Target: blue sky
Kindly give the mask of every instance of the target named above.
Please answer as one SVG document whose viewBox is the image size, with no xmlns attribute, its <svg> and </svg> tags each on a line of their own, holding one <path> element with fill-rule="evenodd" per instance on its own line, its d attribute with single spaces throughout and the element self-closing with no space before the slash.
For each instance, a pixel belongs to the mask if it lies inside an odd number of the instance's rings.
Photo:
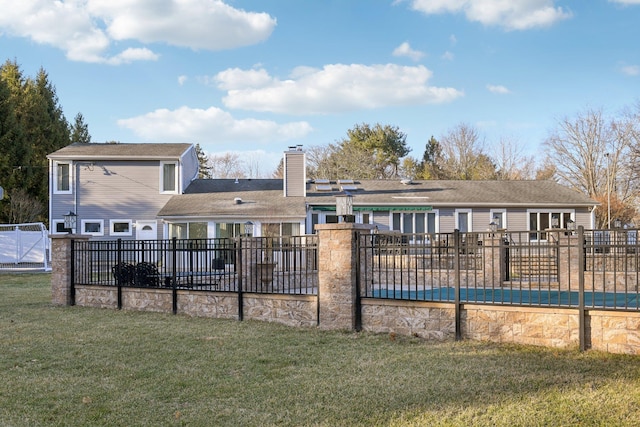
<svg viewBox="0 0 640 427">
<path fill-rule="evenodd" d="M 4 60 L 16 60 L 25 74 L 33 77 L 42 66 L 49 74 L 65 114 L 70 121 L 81 111 L 95 142 L 198 142 L 207 153 L 240 152 L 264 174 L 270 174 L 289 145 L 323 145 L 341 140 L 356 123 L 394 125 L 406 134 L 412 157 L 421 157 L 428 138 L 441 136 L 461 122 L 477 128 L 489 153 L 502 137 L 516 142 L 529 154 L 539 154 L 544 140 L 562 117 L 573 117 L 588 108 L 600 108 L 611 116 L 640 100 L 640 0 L 317 0 L 146 0 L 0 0 L 0 51 Z"/>
</svg>

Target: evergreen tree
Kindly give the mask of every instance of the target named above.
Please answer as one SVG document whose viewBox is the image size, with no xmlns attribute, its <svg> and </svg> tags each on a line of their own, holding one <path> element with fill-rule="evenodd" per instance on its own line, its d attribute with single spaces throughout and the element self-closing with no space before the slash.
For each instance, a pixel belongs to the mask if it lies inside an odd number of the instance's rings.
<svg viewBox="0 0 640 427">
<path fill-rule="evenodd" d="M 3 126 L 0 130 L 0 146 L 3 154 L 0 166 L 2 185 L 6 190 L 9 197 L 14 193 L 21 199 L 21 206 L 48 206 L 48 163 L 46 155 L 69 144 L 70 140 L 70 132 L 68 123 L 59 104 L 55 89 L 51 84 L 45 71 L 40 69 L 35 79 L 24 78 L 17 61 L 6 61 L 0 68 L 0 122 Z M 7 206 L 0 206 L 0 222 L 10 222 L 9 213 Z M 47 216 L 46 210 L 26 217 L 46 222 Z M 28 198 L 33 198 L 33 203 L 29 202 Z M 18 193 L 18 188 L 24 192 Z"/>
<path fill-rule="evenodd" d="M 75 117 L 73 125 L 71 129 L 71 143 L 91 143 L 91 136 L 88 129 L 88 125 L 84 122 L 84 118 L 82 114 L 78 113 Z"/>
<path fill-rule="evenodd" d="M 210 166 L 208 157 L 199 144 L 195 144 L 195 149 L 197 156 L 199 164 L 199 169 L 198 178 L 203 179 L 212 179 L 212 171 Z"/>
</svg>

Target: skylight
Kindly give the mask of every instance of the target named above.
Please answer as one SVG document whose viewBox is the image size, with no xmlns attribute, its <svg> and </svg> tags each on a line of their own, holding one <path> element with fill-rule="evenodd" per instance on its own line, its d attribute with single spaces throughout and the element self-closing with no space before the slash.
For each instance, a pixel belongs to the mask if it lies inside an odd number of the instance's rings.
<svg viewBox="0 0 640 427">
<path fill-rule="evenodd" d="M 341 190 L 344 191 L 353 191 L 358 190 L 358 187 L 356 185 L 348 184 L 346 185 L 341 185 Z"/>
<path fill-rule="evenodd" d="M 328 184 L 317 184 L 316 187 L 316 191 L 332 191 L 332 186 Z"/>
</svg>

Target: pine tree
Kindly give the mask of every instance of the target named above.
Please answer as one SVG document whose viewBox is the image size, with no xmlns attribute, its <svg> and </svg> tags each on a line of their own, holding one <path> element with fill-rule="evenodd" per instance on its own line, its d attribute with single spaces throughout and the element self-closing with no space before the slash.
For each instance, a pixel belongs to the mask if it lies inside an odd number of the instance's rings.
<svg viewBox="0 0 640 427">
<path fill-rule="evenodd" d="M 71 143 L 91 143 L 91 136 L 88 129 L 88 125 L 84 122 L 84 118 L 82 114 L 78 113 L 75 117 L 73 125 L 71 129 Z"/>
</svg>

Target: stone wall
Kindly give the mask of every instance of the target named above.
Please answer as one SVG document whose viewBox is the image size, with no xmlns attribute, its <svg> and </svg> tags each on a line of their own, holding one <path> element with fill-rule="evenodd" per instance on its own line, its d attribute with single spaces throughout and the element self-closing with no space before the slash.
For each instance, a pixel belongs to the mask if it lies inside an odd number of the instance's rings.
<svg viewBox="0 0 640 427">
<path fill-rule="evenodd" d="M 590 310 L 588 314 L 588 320 L 586 330 L 586 335 L 590 349 L 605 351 L 610 353 L 640 354 L 640 313 L 634 312 L 620 312 L 597 310 Z"/>
<path fill-rule="evenodd" d="M 242 293 L 242 318 L 282 323 L 297 327 L 319 327 L 325 329 L 359 330 L 415 336 L 433 340 L 451 340 L 456 338 L 456 306 L 452 303 L 442 303 L 358 298 L 356 279 L 358 272 L 356 233 L 368 229 L 363 224 L 342 224 L 318 225 L 319 249 L 318 295 L 297 295 Z M 562 348 L 571 348 L 580 346 L 580 311 L 576 309 L 547 308 L 499 305 L 461 304 L 459 308 L 461 337 L 467 339 L 526 344 Z M 584 318 L 586 347 L 614 353 L 640 354 L 640 312 L 585 310 Z M 71 290 L 69 238 L 53 239 L 52 297 L 54 304 L 68 305 L 73 303 L 84 306 L 106 308 L 118 308 L 118 288 L 104 286 L 76 286 L 73 296 Z M 177 290 L 177 314 L 206 317 L 240 319 L 238 294 L 209 291 Z M 121 288 L 122 309 L 151 311 L 173 313 L 173 289 Z M 565 264 L 574 268 L 580 263 L 576 252 L 567 248 Z M 564 281 L 575 284 L 578 280 L 571 271 L 564 276 Z M 493 280 L 500 278 L 496 270 Z M 487 245 L 485 251 L 496 249 Z M 558 236 L 561 244 L 564 236 Z"/>
<path fill-rule="evenodd" d="M 312 327 L 317 325 L 317 296 L 310 295 L 255 294 L 246 293 L 243 297 L 243 319 L 277 322 L 296 327 Z M 238 319 L 239 304 L 237 294 L 233 294 L 211 291 L 199 291 L 177 290 L 177 313 L 195 317 Z M 131 310 L 172 313 L 173 309 L 172 290 L 168 289 L 144 288 L 122 288 L 122 309 Z M 76 305 L 87 307 L 117 309 L 117 288 L 111 287 L 78 285 L 76 289 Z"/>
<path fill-rule="evenodd" d="M 390 300 L 383 300 L 367 299 L 362 302 L 362 330 L 378 333 L 396 333 L 401 335 L 414 336 L 432 340 L 449 340 L 455 338 L 455 312 L 453 304 L 447 303 L 436 303 Z"/>
<path fill-rule="evenodd" d="M 560 348 L 579 347 L 579 314 L 577 309 L 558 309 L 531 307 L 495 306 L 466 304 L 461 312 L 462 322 L 462 334 L 464 338 L 487 341 L 506 343 L 515 343 Z"/>
</svg>

